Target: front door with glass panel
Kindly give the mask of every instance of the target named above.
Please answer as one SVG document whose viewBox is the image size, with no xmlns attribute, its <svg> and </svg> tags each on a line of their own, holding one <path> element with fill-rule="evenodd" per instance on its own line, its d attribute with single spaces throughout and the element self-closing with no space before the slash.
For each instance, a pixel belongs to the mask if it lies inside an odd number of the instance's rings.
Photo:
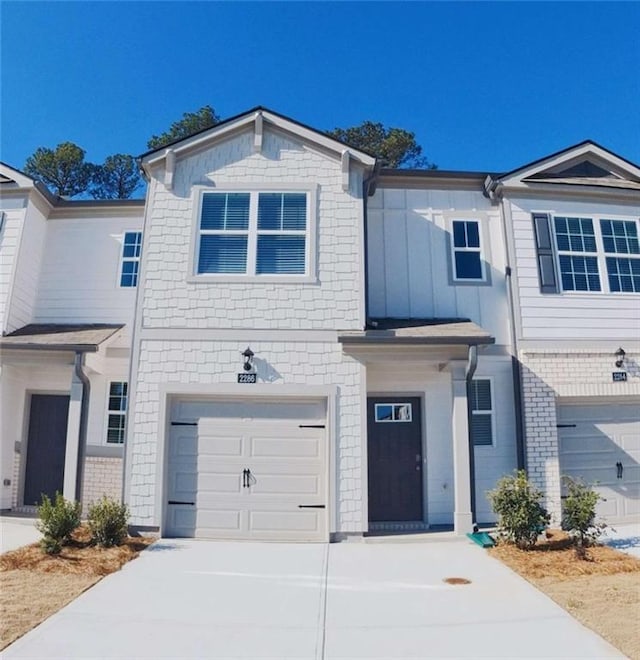
<svg viewBox="0 0 640 660">
<path fill-rule="evenodd" d="M 420 398 L 416 397 L 369 397 L 368 402 L 368 470 L 369 516 L 370 522 L 423 521 L 423 510 L 422 445 Z"/>
</svg>

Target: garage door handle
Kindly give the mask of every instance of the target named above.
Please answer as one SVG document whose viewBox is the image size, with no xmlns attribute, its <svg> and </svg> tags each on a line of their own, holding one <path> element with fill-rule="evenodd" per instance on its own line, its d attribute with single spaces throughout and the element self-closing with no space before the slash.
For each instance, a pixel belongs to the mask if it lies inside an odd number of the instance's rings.
<svg viewBox="0 0 640 660">
<path fill-rule="evenodd" d="M 321 509 L 325 509 L 325 505 L 298 505 L 298 508 L 306 508 Z"/>
<path fill-rule="evenodd" d="M 195 504 L 194 502 L 190 502 L 176 501 L 169 500 L 168 503 L 170 505 L 189 505 L 194 506 Z"/>
<path fill-rule="evenodd" d="M 624 468 L 622 463 L 617 461 L 616 465 L 617 473 L 617 478 L 622 480 L 623 476 L 623 472 Z"/>
</svg>

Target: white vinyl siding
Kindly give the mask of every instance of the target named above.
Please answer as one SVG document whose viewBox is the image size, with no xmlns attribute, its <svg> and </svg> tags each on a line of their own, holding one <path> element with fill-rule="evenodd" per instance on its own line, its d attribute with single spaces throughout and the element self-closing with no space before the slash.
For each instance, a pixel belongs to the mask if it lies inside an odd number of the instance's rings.
<svg viewBox="0 0 640 660">
<path fill-rule="evenodd" d="M 274 275 L 303 275 L 307 273 L 307 251 L 309 222 L 308 215 L 308 194 L 304 192 L 203 192 L 199 225 L 199 240 L 197 266 L 197 275 L 244 275 L 251 276 Z"/>
</svg>

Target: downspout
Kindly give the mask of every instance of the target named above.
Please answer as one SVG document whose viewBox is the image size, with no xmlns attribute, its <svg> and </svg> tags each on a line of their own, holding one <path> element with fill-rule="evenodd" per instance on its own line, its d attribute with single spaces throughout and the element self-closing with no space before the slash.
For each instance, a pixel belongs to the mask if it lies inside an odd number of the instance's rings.
<svg viewBox="0 0 640 660">
<path fill-rule="evenodd" d="M 512 362 L 512 369 L 514 397 L 516 440 L 516 457 L 518 470 L 525 469 L 525 431 L 524 424 L 521 364 L 519 357 L 516 327 L 516 312 L 514 302 L 511 261 L 506 223 L 506 215 L 504 207 L 504 198 L 500 194 L 499 201 L 503 237 L 503 241 L 505 248 L 505 275 L 507 287 L 508 301 L 510 320 L 510 331 L 513 353 L 511 358 Z"/>
<path fill-rule="evenodd" d="M 363 182 L 363 249 L 364 257 L 363 261 L 364 275 L 364 310 L 365 330 L 369 319 L 369 312 L 368 283 L 369 279 L 368 274 L 368 265 L 369 261 L 368 248 L 368 197 L 375 193 L 375 184 L 381 166 L 377 160 L 370 176 L 365 178 Z"/>
<path fill-rule="evenodd" d="M 83 369 L 84 365 L 85 355 L 82 351 L 75 352 L 75 361 L 74 368 L 76 376 L 83 385 L 80 416 L 78 446 L 78 457 L 76 473 L 76 493 L 75 497 L 76 501 L 81 501 L 84 479 L 84 473 L 85 469 L 84 462 L 86 451 L 87 423 L 88 419 L 88 411 L 90 396 L 90 381 Z"/>
<path fill-rule="evenodd" d="M 473 441 L 472 428 L 471 389 L 473 378 L 477 368 L 478 356 L 477 345 L 469 345 L 468 350 L 468 359 L 465 374 L 467 401 L 468 442 L 469 450 L 470 505 L 472 518 L 473 532 L 477 531 L 476 517 L 475 456 L 475 449 Z"/>
</svg>

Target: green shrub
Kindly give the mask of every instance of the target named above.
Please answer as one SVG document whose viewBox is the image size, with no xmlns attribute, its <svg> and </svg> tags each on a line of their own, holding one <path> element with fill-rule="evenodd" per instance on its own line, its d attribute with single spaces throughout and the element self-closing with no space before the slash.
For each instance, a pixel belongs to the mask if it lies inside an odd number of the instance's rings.
<svg viewBox="0 0 640 660">
<path fill-rule="evenodd" d="M 594 491 L 592 487 L 580 481 L 567 477 L 563 477 L 567 487 L 567 495 L 564 501 L 562 520 L 562 528 L 573 538 L 577 556 L 583 559 L 587 558 L 586 548 L 595 544 L 605 528 L 605 524 L 596 522 L 596 514 L 595 509 L 598 501 L 602 499 L 600 495 Z"/>
<path fill-rule="evenodd" d="M 48 495 L 42 494 L 42 502 L 38 509 L 39 520 L 36 527 L 44 535 L 40 545 L 46 554 L 58 554 L 61 550 L 63 545 L 67 543 L 72 533 L 80 525 L 81 506 L 79 502 L 66 501 L 60 492 L 56 492 L 53 504 Z"/>
<path fill-rule="evenodd" d="M 549 515 L 540 502 L 542 498 L 542 492 L 535 488 L 528 480 L 524 470 L 520 470 L 513 476 L 506 476 L 501 479 L 494 490 L 488 492 L 488 496 L 494 511 L 499 516 L 499 530 L 502 535 L 522 549 L 528 549 L 534 546 L 538 536 L 548 524 L 550 519 Z"/>
<path fill-rule="evenodd" d="M 120 545 L 126 539 L 128 531 L 128 522 L 129 514 L 127 506 L 104 496 L 101 500 L 93 504 L 89 508 L 88 523 L 90 528 L 93 540 L 96 544 L 104 547 L 108 547 Z"/>
</svg>

